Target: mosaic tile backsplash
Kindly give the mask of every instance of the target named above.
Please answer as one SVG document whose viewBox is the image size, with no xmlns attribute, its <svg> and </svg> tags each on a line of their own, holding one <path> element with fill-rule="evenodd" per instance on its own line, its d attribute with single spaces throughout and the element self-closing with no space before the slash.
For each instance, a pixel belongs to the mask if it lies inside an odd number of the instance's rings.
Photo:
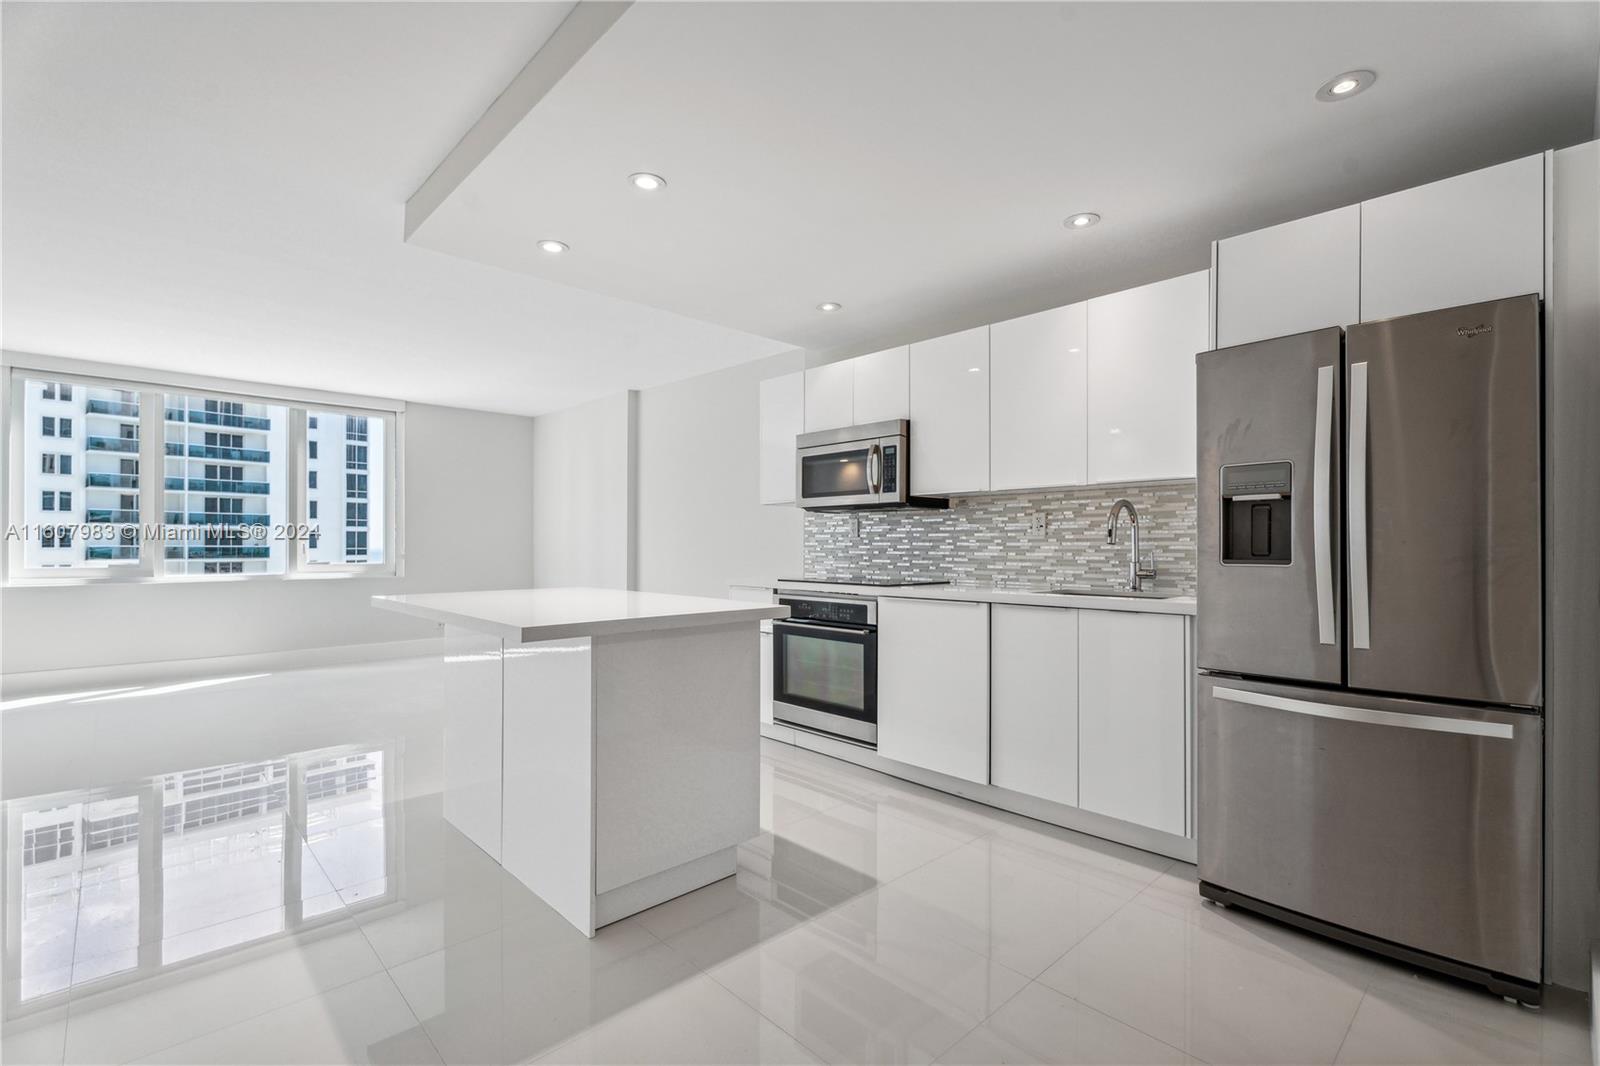
<svg viewBox="0 0 1600 1066">
<path fill-rule="evenodd" d="M 1196 594 L 1196 485 L 1192 479 L 1168 482 L 1093 486 L 1011 494 L 952 498 L 948 511 L 910 510 L 805 514 L 802 561 L 807 578 L 823 578 L 855 575 L 942 576 L 961 583 L 1023 588 L 1118 585 L 1124 580 L 1129 552 L 1126 516 L 1117 545 L 1106 543 L 1105 530 L 1111 504 L 1123 496 L 1133 501 L 1141 518 L 1141 552 L 1154 552 L 1157 576 L 1146 580 L 1146 587 L 1177 595 Z M 1036 511 L 1047 515 L 1047 531 L 1032 532 L 1030 518 Z"/>
</svg>

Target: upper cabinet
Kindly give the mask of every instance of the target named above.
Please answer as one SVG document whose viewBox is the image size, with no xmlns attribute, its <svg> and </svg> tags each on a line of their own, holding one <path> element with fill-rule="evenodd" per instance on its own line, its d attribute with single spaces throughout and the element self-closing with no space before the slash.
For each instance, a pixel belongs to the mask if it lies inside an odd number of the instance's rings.
<svg viewBox="0 0 1600 1066">
<path fill-rule="evenodd" d="M 787 375 L 761 380 L 759 387 L 759 497 L 762 504 L 794 503 L 796 480 L 795 440 L 804 428 L 805 374 L 798 371 Z"/>
<path fill-rule="evenodd" d="M 1083 484 L 1086 479 L 1086 392 L 1087 304 L 1079 303 L 992 325 L 990 329 L 990 489 L 1001 490 Z"/>
<path fill-rule="evenodd" d="M 1544 156 L 1532 156 L 1364 202 L 1361 206 L 1361 322 L 1543 291 L 1544 251 Z"/>
<path fill-rule="evenodd" d="M 1362 209 L 1357 204 L 1217 242 L 1216 344 L 1219 348 L 1357 322 L 1360 316 Z"/>
<path fill-rule="evenodd" d="M 1209 271 L 1199 272 L 1089 300 L 1087 314 L 1088 359 L 1087 474 L 1091 483 L 1193 478 L 1196 470 L 1196 354 L 1209 348 Z M 913 401 L 916 396 L 914 368 Z"/>
<path fill-rule="evenodd" d="M 804 373 L 804 432 L 810 432 L 854 425 L 854 370 L 851 361 L 842 361 L 808 369 Z"/>
<path fill-rule="evenodd" d="M 911 493 L 918 495 L 947 495 L 988 490 L 990 427 L 990 327 L 986 326 L 910 345 L 910 405 Z"/>
<path fill-rule="evenodd" d="M 909 346 L 900 346 L 849 360 L 853 370 L 854 424 L 865 424 L 909 418 Z"/>
</svg>

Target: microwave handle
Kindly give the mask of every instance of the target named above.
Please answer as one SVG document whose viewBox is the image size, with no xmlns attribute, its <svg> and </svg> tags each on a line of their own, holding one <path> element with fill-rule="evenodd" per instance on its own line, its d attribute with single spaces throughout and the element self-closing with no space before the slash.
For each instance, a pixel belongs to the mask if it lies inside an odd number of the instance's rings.
<svg viewBox="0 0 1600 1066">
<path fill-rule="evenodd" d="M 882 477 L 882 450 L 880 445 L 875 442 L 869 447 L 867 468 L 868 482 L 868 492 L 875 495 L 881 493 Z"/>
</svg>

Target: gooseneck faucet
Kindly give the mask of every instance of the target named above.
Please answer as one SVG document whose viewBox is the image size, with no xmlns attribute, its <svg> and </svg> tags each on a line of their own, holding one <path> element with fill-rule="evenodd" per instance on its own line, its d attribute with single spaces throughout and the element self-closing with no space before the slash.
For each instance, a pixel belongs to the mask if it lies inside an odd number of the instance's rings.
<svg viewBox="0 0 1600 1066">
<path fill-rule="evenodd" d="M 1115 545 L 1118 541 L 1119 517 L 1126 509 L 1131 530 L 1129 559 L 1125 589 L 1136 592 L 1142 590 L 1142 579 L 1156 576 L 1153 552 L 1147 560 L 1140 558 L 1140 524 L 1137 510 L 1130 500 L 1121 497 L 1112 504 L 1107 527 L 1107 543 Z"/>
</svg>

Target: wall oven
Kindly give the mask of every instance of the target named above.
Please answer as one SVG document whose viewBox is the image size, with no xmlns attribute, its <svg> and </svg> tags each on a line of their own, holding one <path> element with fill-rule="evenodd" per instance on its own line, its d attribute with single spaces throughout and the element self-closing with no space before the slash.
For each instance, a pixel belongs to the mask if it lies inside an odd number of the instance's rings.
<svg viewBox="0 0 1600 1066">
<path fill-rule="evenodd" d="M 833 735 L 876 747 L 877 734 L 877 600 L 868 597 L 779 594 L 778 603 L 791 609 L 791 617 L 773 622 L 773 717 L 778 722 Z"/>
</svg>

